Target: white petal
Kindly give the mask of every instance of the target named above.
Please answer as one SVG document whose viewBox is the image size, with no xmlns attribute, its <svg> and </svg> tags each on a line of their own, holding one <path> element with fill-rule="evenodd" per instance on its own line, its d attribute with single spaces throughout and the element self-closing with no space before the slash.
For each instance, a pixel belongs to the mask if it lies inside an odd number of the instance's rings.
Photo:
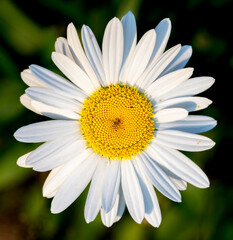
<svg viewBox="0 0 233 240">
<path fill-rule="evenodd" d="M 33 165 L 33 170 L 41 172 L 48 171 L 56 167 L 69 161 L 78 155 L 82 153 L 85 149 L 85 142 L 82 140 L 78 140 L 69 146 L 65 148 L 61 147 L 62 150 L 59 149 L 59 151 L 50 153 L 50 154 L 45 156 L 44 158 L 39 160 L 34 164 Z"/>
<path fill-rule="evenodd" d="M 77 32 L 73 23 L 71 23 L 68 25 L 67 32 L 67 40 L 73 57 L 78 66 L 88 75 L 90 80 L 91 80 L 93 85 L 96 87 L 96 85 L 98 81 L 98 79 L 87 58 L 81 45 Z"/>
<path fill-rule="evenodd" d="M 20 100 L 21 104 L 30 110 L 40 115 L 42 115 L 42 113 L 34 108 L 32 105 L 32 99 L 25 94 L 23 94 L 20 98 Z"/>
<path fill-rule="evenodd" d="M 29 86 L 35 86 L 46 87 L 43 83 L 38 80 L 32 73 L 30 69 L 26 69 L 22 72 L 21 73 L 21 77 L 24 82 Z"/>
<path fill-rule="evenodd" d="M 65 180 L 69 178 L 69 177 L 78 166 L 84 161 L 86 161 L 86 159 L 93 158 L 94 156 L 93 151 L 88 150 L 90 149 L 85 149 L 80 155 L 76 156 L 71 160 L 64 164 L 58 167 L 53 169 L 48 176 L 44 184 L 43 189 L 43 196 L 49 197 L 47 196 L 49 196 L 55 192 L 56 193 L 59 188 L 64 182 Z"/>
<path fill-rule="evenodd" d="M 204 136 L 175 130 L 164 130 L 162 131 L 156 131 L 154 140 L 152 138 L 152 142 L 161 144 L 168 147 L 180 150 L 189 151 L 203 151 L 212 148 L 215 144 L 212 140 Z"/>
<path fill-rule="evenodd" d="M 88 158 L 75 168 L 71 175 L 69 177 L 61 186 L 53 199 L 51 206 L 51 212 L 54 213 L 59 213 L 66 209 L 69 206 L 76 200 L 86 187 L 90 181 L 96 168 L 97 164 L 99 160 L 97 157 L 92 157 Z"/>
<path fill-rule="evenodd" d="M 207 108 L 212 102 L 212 101 L 206 98 L 202 97 L 182 97 L 180 98 L 176 98 L 163 101 L 154 106 L 155 110 L 156 111 L 166 108 L 183 108 L 187 110 L 189 112 L 201 110 Z"/>
<path fill-rule="evenodd" d="M 86 145 L 85 141 L 83 140 L 77 139 L 81 137 L 77 134 L 72 134 L 60 138 L 50 142 L 47 142 L 41 145 L 35 150 L 30 154 L 26 161 L 27 164 L 32 165 L 33 165 L 35 170 L 39 171 L 43 171 L 50 170 L 68 161 L 73 158 L 79 154 L 85 149 Z"/>
<path fill-rule="evenodd" d="M 175 57 L 178 53 L 181 47 L 180 43 L 179 45 L 173 47 L 168 50 L 163 54 L 159 57 L 158 61 L 156 61 L 154 65 L 150 65 L 149 68 L 148 66 L 137 82 L 137 85 L 142 88 L 145 89 L 150 86 L 152 82 L 153 82 L 158 78 L 160 74 Z"/>
<path fill-rule="evenodd" d="M 156 124 L 156 128 L 159 130 L 163 130 L 167 129 L 176 130 L 193 133 L 200 133 L 208 131 L 216 126 L 217 122 L 217 121 L 212 118 L 207 116 L 189 115 L 188 117 L 182 120 L 170 123 L 158 123 Z"/>
<path fill-rule="evenodd" d="M 206 90 L 212 86 L 214 84 L 215 80 L 214 78 L 210 77 L 198 77 L 194 78 L 191 78 L 184 82 L 180 85 L 175 88 L 171 91 L 163 96 L 163 99 L 167 99 L 179 97 L 184 97 L 196 95 Z"/>
<path fill-rule="evenodd" d="M 102 46 L 103 58 L 103 64 L 105 72 L 106 78 L 107 83 L 110 84 L 116 83 L 118 81 L 120 69 L 121 67 L 123 55 L 124 41 L 123 32 L 123 28 L 121 23 L 119 19 L 115 18 L 113 18 L 107 25 L 104 34 Z"/>
<path fill-rule="evenodd" d="M 18 166 L 26 168 L 31 168 L 34 166 L 26 164 L 26 161 L 27 157 L 32 153 L 30 152 L 26 154 L 25 154 L 19 158 L 18 157 L 17 164 Z"/>
<path fill-rule="evenodd" d="M 180 179 L 177 177 L 173 177 L 169 176 L 169 177 L 174 184 L 177 188 L 178 190 L 183 191 L 187 189 L 187 182 L 183 181 L 185 180 Z"/>
<path fill-rule="evenodd" d="M 156 162 L 151 159 L 144 151 L 143 154 L 138 155 L 140 159 L 135 159 L 139 162 L 140 162 L 143 169 L 145 173 L 152 183 L 157 189 L 159 191 L 164 195 L 170 199 L 174 201 L 179 202 L 181 201 L 181 196 L 179 192 L 175 186 L 169 178 L 164 172 L 156 163 Z"/>
<path fill-rule="evenodd" d="M 108 212 L 106 212 L 102 207 L 101 210 L 101 218 L 104 225 L 108 227 L 112 226 L 112 225 L 115 221 L 117 217 L 119 201 L 119 194 L 118 192 L 115 203 L 114 204 L 112 209 Z"/>
<path fill-rule="evenodd" d="M 32 99 L 38 101 L 53 107 L 67 109 L 78 112 L 80 111 L 83 105 L 78 101 L 59 94 L 56 92 L 50 89 L 39 87 L 29 87 L 28 89 L 27 87 L 26 94 Z"/>
<path fill-rule="evenodd" d="M 64 37 L 61 37 L 57 38 L 57 39 L 55 43 L 55 48 L 56 52 L 60 53 L 68 57 L 73 61 L 74 61 L 73 57 L 68 44 L 67 39 L 63 38 Z"/>
<path fill-rule="evenodd" d="M 129 60 L 124 66 L 124 67 L 121 72 L 120 81 L 124 83 L 130 83 L 130 85 L 134 85 L 134 84 L 141 75 L 145 69 L 148 63 L 155 45 L 156 35 L 154 29 L 152 29 L 145 33 L 140 40 L 137 45 Z"/>
<path fill-rule="evenodd" d="M 162 165 L 162 163 L 158 161 L 157 160 L 155 155 L 154 152 L 151 151 L 151 147 L 148 147 L 145 151 L 150 157 L 156 159 L 156 161 L 159 166 L 169 178 L 173 183 L 177 189 L 181 191 L 186 190 L 187 186 L 187 182 L 182 179 L 169 170 L 169 169 Z"/>
<path fill-rule="evenodd" d="M 110 161 L 110 163 L 108 166 L 106 171 L 105 172 L 103 187 L 102 203 L 102 207 L 105 211 L 106 213 L 110 211 L 112 208 L 116 200 L 116 197 L 119 191 L 120 181 L 120 161 Z"/>
<path fill-rule="evenodd" d="M 169 73 L 170 72 L 175 71 L 179 69 L 184 68 L 190 58 L 192 54 L 192 47 L 190 46 L 182 46 L 182 47 L 177 55 L 173 60 L 166 68 L 161 74 L 160 77 L 164 75 Z"/>
<path fill-rule="evenodd" d="M 85 51 L 89 61 L 98 79 L 98 82 L 96 79 L 95 84 L 95 88 L 100 88 L 100 82 L 103 86 L 106 85 L 105 75 L 103 67 L 102 58 L 102 54 L 100 48 L 96 39 L 93 32 L 92 31 L 89 27 L 84 25 L 82 28 L 81 32 L 82 34 L 82 40 Z"/>
<path fill-rule="evenodd" d="M 34 76 L 40 80 L 43 84 L 64 96 L 71 97 L 83 102 L 86 97 L 85 93 L 70 82 L 64 78 L 44 68 L 37 65 L 30 65 L 30 69 Z"/>
<path fill-rule="evenodd" d="M 80 127 L 78 122 L 76 121 L 55 120 L 50 120 L 48 121 L 40 122 L 32 124 L 22 127 L 15 132 L 14 136 L 18 141 L 25 142 L 32 142 L 30 143 L 43 142 L 50 141 L 62 136 L 73 133 L 77 132 Z"/>
<path fill-rule="evenodd" d="M 80 41 L 79 38 L 78 34 L 75 27 L 73 23 L 70 23 L 67 28 L 67 41 L 72 55 L 74 60 L 78 65 L 80 67 L 85 71 L 87 72 L 87 68 L 91 68 L 89 64 L 88 60 L 85 54 Z"/>
<path fill-rule="evenodd" d="M 154 117 L 156 122 L 161 123 L 173 122 L 179 120 L 186 118 L 188 116 L 188 112 L 184 109 L 182 108 L 172 108 L 168 109 L 164 109 L 157 112 L 156 113 Z"/>
<path fill-rule="evenodd" d="M 190 159 L 180 152 L 176 150 L 168 148 L 163 147 L 158 144 L 151 144 L 150 146 L 150 150 L 155 153 L 153 157 L 156 157 L 155 161 L 156 160 L 173 173 L 182 179 L 197 187 L 201 188 L 205 188 L 209 186 L 209 181 L 207 177 L 203 171 L 192 161 Z"/>
<path fill-rule="evenodd" d="M 56 194 L 58 190 L 57 188 L 56 190 L 48 195 L 44 196 L 43 194 L 43 197 L 45 197 L 49 199 L 49 198 L 53 198 Z"/>
<path fill-rule="evenodd" d="M 102 199 L 103 183 L 104 177 L 104 173 L 106 172 L 109 162 L 107 159 L 103 159 L 103 157 L 99 162 L 96 170 L 93 177 L 88 193 L 87 200 L 86 200 L 84 213 L 86 222 L 88 223 L 94 220 L 96 217 L 101 207 Z"/>
<path fill-rule="evenodd" d="M 170 19 L 167 18 L 163 20 L 156 26 L 155 30 L 157 38 L 156 37 L 156 42 L 148 67 L 150 67 L 150 65 L 154 65 L 158 58 L 161 56 L 165 49 L 170 35 L 171 29 L 171 24 Z"/>
<path fill-rule="evenodd" d="M 48 183 L 50 186 L 50 182 L 57 174 L 63 167 L 65 165 L 61 165 L 61 166 L 55 168 L 51 170 L 46 179 L 44 183 L 42 191 L 43 195 L 43 197 L 50 198 L 54 197 L 60 185 L 59 183 L 53 186 L 53 188 L 49 188 L 49 190 L 46 189 L 48 189 L 47 187 Z"/>
<path fill-rule="evenodd" d="M 145 211 L 144 201 L 142 191 L 140 186 L 139 181 L 133 166 L 132 162 L 128 160 L 122 160 L 121 163 L 121 180 L 122 188 L 124 195 L 125 201 L 129 212 L 132 217 L 137 223 L 141 223 L 144 217 Z"/>
<path fill-rule="evenodd" d="M 140 160 L 135 160 L 134 158 L 134 165 L 136 169 L 141 188 L 143 193 L 145 205 L 145 217 L 149 223 L 155 227 L 157 227 L 160 225 L 161 221 L 161 214 L 159 205 L 158 200 L 153 187 L 152 185 L 146 176 L 141 165 Z"/>
<path fill-rule="evenodd" d="M 115 219 L 114 222 L 116 222 L 120 220 L 124 212 L 125 208 L 125 203 L 124 196 L 121 185 L 120 184 L 119 195 L 119 201 L 117 214 Z"/>
<path fill-rule="evenodd" d="M 72 110 L 59 108 L 53 107 L 37 101 L 33 100 L 31 100 L 31 104 L 32 108 L 43 115 L 54 119 L 58 119 L 62 120 L 62 119 L 66 120 L 70 120 L 79 119 L 79 115 L 73 111 Z"/>
<path fill-rule="evenodd" d="M 191 76 L 193 72 L 193 68 L 184 68 L 186 69 L 181 69 L 170 73 L 158 79 L 154 82 L 146 89 L 148 94 L 152 96 L 153 98 L 157 99 L 161 97 L 163 95 L 167 93 L 186 80 Z"/>
<path fill-rule="evenodd" d="M 135 18 L 132 12 L 130 11 L 122 18 L 121 22 L 122 22 L 124 37 L 124 49 L 123 54 L 122 67 L 126 61 L 126 60 L 132 53 L 136 46 L 137 37 L 137 33 L 136 22 Z"/>
<path fill-rule="evenodd" d="M 89 94 L 95 90 L 95 88 L 89 77 L 87 75 L 81 68 L 66 56 L 56 52 L 53 52 L 52 55 L 52 59 L 53 61 L 56 65 L 74 84 L 80 88 L 86 93 L 89 95 Z"/>
</svg>

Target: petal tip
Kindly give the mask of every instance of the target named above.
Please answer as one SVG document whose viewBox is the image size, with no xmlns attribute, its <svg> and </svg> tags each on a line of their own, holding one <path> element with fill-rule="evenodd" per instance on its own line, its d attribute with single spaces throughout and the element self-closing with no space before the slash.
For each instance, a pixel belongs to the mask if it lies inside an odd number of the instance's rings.
<svg viewBox="0 0 233 240">
<path fill-rule="evenodd" d="M 162 20 L 161 20 L 157 26 L 156 29 L 158 27 L 162 27 L 168 29 L 170 32 L 171 26 L 171 22 L 170 18 L 166 18 Z"/>
<path fill-rule="evenodd" d="M 51 207 L 51 208 L 50 210 L 52 214 L 57 214 L 61 212 L 59 211 L 58 211 L 55 209 Z"/>
<path fill-rule="evenodd" d="M 217 120 L 213 120 L 212 127 L 213 129 L 217 124 Z"/>
<path fill-rule="evenodd" d="M 56 52 L 52 52 L 51 55 L 52 59 L 58 55 L 60 53 Z"/>
<path fill-rule="evenodd" d="M 210 84 L 211 82 L 210 88 L 215 82 L 215 78 L 211 77 L 209 78 L 210 80 Z"/>
<path fill-rule="evenodd" d="M 75 28 L 74 23 L 72 22 L 70 22 L 67 27 L 67 29 L 70 28 Z"/>
<path fill-rule="evenodd" d="M 54 202 L 54 198 L 53 201 L 52 201 L 50 210 L 52 214 L 57 214 L 62 212 L 63 210 L 64 209 L 60 209 L 59 206 L 53 206 L 55 205 Z"/>
<path fill-rule="evenodd" d="M 183 48 L 185 48 L 186 51 L 189 51 L 191 57 L 193 50 L 193 49 L 191 45 L 184 45 Z"/>
<path fill-rule="evenodd" d="M 168 22 L 166 23 L 171 24 L 171 22 L 170 18 L 165 18 L 160 22 Z"/>
<path fill-rule="evenodd" d="M 210 187 L 210 183 L 208 177 L 205 183 L 206 184 L 203 184 L 201 188 L 209 188 Z"/>
<path fill-rule="evenodd" d="M 31 168 L 34 166 L 26 164 L 26 160 L 29 155 L 31 152 L 30 152 L 24 155 L 19 158 L 18 159 L 16 163 L 19 167 L 27 168 Z"/>
<path fill-rule="evenodd" d="M 134 17 L 135 19 L 135 17 L 132 11 L 130 10 L 123 16 L 126 17 Z"/>
<path fill-rule="evenodd" d="M 13 135 L 16 140 L 18 140 L 18 136 L 19 128 L 16 132 L 15 131 Z"/>
</svg>

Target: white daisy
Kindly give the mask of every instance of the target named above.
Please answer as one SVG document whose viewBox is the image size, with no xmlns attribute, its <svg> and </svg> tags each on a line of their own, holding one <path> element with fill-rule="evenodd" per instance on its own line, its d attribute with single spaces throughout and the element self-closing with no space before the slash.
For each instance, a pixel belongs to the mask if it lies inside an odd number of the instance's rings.
<svg viewBox="0 0 233 240">
<path fill-rule="evenodd" d="M 202 97 L 193 97 L 209 88 L 214 82 L 213 77 L 202 77 L 190 78 L 194 68 L 184 68 L 192 53 L 192 47 L 178 45 L 164 52 L 171 30 L 170 19 L 165 19 L 158 24 L 156 28 L 146 32 L 138 42 L 134 15 L 129 11 L 121 20 L 114 18 L 108 23 L 104 33 L 102 48 L 102 52 L 91 29 L 84 25 L 81 32 L 83 48 L 73 24 L 68 25 L 67 38 L 58 38 L 55 44 L 56 52 L 52 52 L 52 60 L 69 80 L 37 65 L 32 65 L 21 73 L 22 78 L 29 87 L 21 98 L 21 103 L 29 109 L 37 113 L 55 119 L 25 126 L 16 131 L 15 138 L 22 142 L 46 142 L 34 150 L 19 158 L 17 162 L 19 166 L 32 168 L 37 171 L 51 171 L 43 185 L 43 197 L 52 198 L 51 213 L 60 213 L 75 201 L 91 181 L 85 207 L 85 218 L 88 223 L 94 220 L 99 211 L 104 225 L 110 226 L 121 218 L 126 205 L 131 216 L 139 224 L 144 218 L 153 226 L 158 227 L 161 221 L 161 215 L 154 187 L 164 195 L 174 201 L 181 202 L 180 190 L 185 190 L 188 183 L 200 188 L 209 187 L 209 180 L 202 170 L 179 150 L 188 151 L 201 151 L 213 148 L 214 142 L 208 138 L 197 134 L 210 130 L 216 125 L 216 121 L 210 117 L 188 114 L 208 107 L 211 101 Z"/>
</svg>

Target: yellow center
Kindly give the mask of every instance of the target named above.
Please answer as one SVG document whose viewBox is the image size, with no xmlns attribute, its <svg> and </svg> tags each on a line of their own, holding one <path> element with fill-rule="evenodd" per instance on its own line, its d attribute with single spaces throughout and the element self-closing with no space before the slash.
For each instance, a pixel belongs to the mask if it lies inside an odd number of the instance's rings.
<svg viewBox="0 0 233 240">
<path fill-rule="evenodd" d="M 81 129 L 84 138 L 87 142 L 88 147 L 92 148 L 94 152 L 113 160 L 129 159 L 141 152 L 141 151 L 147 147 L 154 134 L 154 126 L 152 105 L 145 97 L 145 96 L 136 89 L 125 85 L 115 84 L 104 88 L 98 89 L 91 94 L 88 99 L 84 101 L 83 107 L 80 120 L 81 124 Z"/>
</svg>

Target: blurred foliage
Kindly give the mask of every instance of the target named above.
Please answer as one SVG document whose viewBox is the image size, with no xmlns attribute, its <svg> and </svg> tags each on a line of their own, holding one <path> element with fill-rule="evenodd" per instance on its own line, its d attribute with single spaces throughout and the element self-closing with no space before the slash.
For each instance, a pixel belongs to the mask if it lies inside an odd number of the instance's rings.
<svg viewBox="0 0 233 240">
<path fill-rule="evenodd" d="M 232 22 L 233 0 L 187 0 L 175 1 L 109 0 L 91 1 L 77 0 L 37 0 L 33 1 L 19 0 L 0 0 L 0 124 L 0 240 L 33 240 L 62 239 L 66 240 L 81 239 L 131 239 L 138 240 L 142 239 L 179 240 L 210 240 L 214 239 L 228 240 L 233 239 L 233 196 L 231 162 L 233 138 L 232 114 L 228 105 L 230 101 L 233 63 L 233 56 L 232 47 L 233 37 L 230 27 Z M 26 87 L 20 78 L 20 72 L 31 64 L 36 63 L 52 70 L 57 71 L 50 58 L 57 37 L 66 35 L 66 27 L 69 22 L 74 22 L 79 32 L 83 23 L 90 26 L 96 34 L 97 40 L 101 43 L 104 29 L 108 21 L 114 16 L 121 18 L 128 10 L 133 10 L 137 20 L 139 37 L 147 30 L 156 26 L 159 21 L 166 17 L 170 18 L 172 22 L 172 32 L 168 47 L 178 43 L 193 45 L 193 56 L 188 65 L 195 68 L 194 76 L 209 75 L 217 79 L 214 86 L 204 94 L 215 102 L 214 104 L 202 113 L 218 119 L 218 126 L 213 130 L 205 134 L 214 139 L 217 143 L 214 149 L 201 153 L 193 153 L 188 155 L 206 172 L 210 179 L 211 188 L 203 190 L 188 186 L 187 191 L 182 192 L 183 201 L 179 204 L 170 201 L 158 193 L 163 219 L 161 226 L 156 230 L 145 222 L 139 225 L 134 222 L 126 211 L 122 219 L 109 229 L 103 226 L 99 215 L 94 222 L 87 224 L 84 219 L 84 208 L 87 189 L 74 204 L 63 213 L 56 215 L 50 213 L 50 200 L 42 197 L 41 190 L 47 173 L 36 173 L 29 169 L 24 169 L 17 166 L 16 161 L 18 157 L 34 149 L 36 145 L 18 143 L 12 136 L 15 130 L 21 126 L 44 119 L 23 108 L 18 100 Z"/>
</svg>

